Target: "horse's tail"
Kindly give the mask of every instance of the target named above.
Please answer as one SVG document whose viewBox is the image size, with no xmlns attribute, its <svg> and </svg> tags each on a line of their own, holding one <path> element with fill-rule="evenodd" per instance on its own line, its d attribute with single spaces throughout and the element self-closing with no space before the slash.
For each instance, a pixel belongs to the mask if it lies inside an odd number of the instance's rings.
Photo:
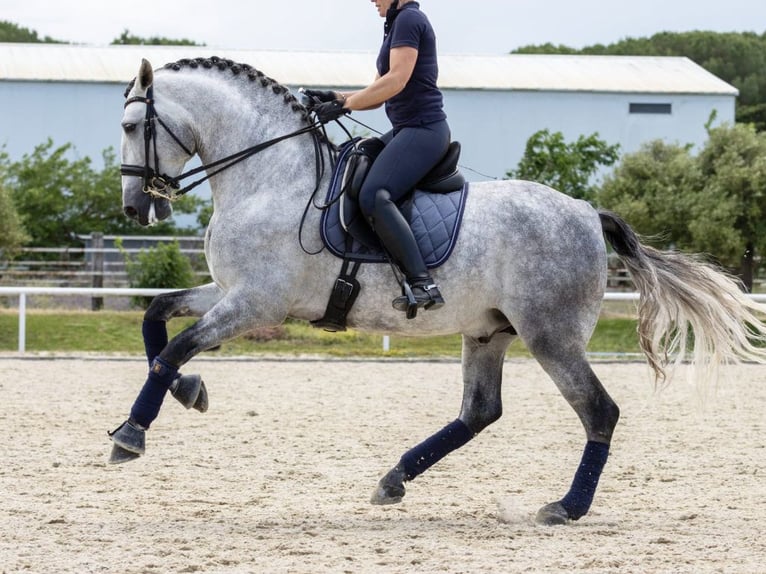
<svg viewBox="0 0 766 574">
<path fill-rule="evenodd" d="M 766 362 L 766 325 L 756 316 L 766 314 L 766 307 L 755 302 L 742 291 L 738 280 L 697 257 L 669 251 L 660 251 L 644 245 L 628 224 L 615 214 L 599 210 L 602 229 L 607 240 L 627 267 L 640 294 L 638 309 L 638 332 L 641 346 L 659 382 L 666 378 L 665 369 L 670 357 L 675 356 L 675 364 L 685 359 L 689 334 L 693 335 L 692 373 L 697 381 L 705 383 L 715 379 L 718 365 L 746 360 L 762 363 Z"/>
</svg>

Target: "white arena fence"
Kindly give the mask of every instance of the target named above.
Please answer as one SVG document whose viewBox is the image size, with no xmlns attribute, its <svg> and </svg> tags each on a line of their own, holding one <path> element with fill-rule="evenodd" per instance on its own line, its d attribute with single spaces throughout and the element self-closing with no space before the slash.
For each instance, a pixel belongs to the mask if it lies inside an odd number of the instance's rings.
<svg viewBox="0 0 766 574">
<path fill-rule="evenodd" d="M 113 296 L 155 296 L 163 293 L 175 291 L 175 289 L 106 288 L 83 288 L 0 286 L 0 296 L 18 296 L 18 311 L 19 315 L 18 326 L 18 353 L 24 353 L 26 348 L 26 312 L 28 295 L 82 296 L 100 297 Z M 636 301 L 640 298 L 638 292 L 606 292 L 604 296 L 604 301 Z M 752 294 L 748 296 L 759 302 L 766 302 L 766 294 Z M 389 351 L 389 336 L 383 336 L 383 351 Z"/>
</svg>

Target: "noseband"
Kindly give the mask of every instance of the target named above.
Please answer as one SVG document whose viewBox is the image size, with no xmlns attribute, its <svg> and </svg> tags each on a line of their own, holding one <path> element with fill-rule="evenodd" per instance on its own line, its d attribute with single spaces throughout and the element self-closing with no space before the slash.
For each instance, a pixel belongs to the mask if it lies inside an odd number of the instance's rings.
<svg viewBox="0 0 766 574">
<path fill-rule="evenodd" d="M 156 139 L 157 139 L 157 123 L 168 133 L 181 149 L 191 157 L 195 154 L 179 139 L 157 114 L 154 104 L 153 86 L 149 86 L 146 96 L 134 96 L 126 100 L 124 107 L 136 102 L 146 104 L 146 115 L 143 123 L 144 131 L 144 165 L 121 164 L 120 171 L 122 175 L 140 177 L 143 181 L 143 192 L 157 198 L 174 201 L 213 176 L 230 167 L 280 142 L 302 134 L 311 133 L 314 139 L 315 153 L 319 164 L 320 154 L 318 150 L 319 142 L 319 133 L 322 128 L 321 124 L 314 123 L 288 134 L 263 142 L 207 164 L 191 169 L 175 177 L 160 173 Z M 182 188 L 180 182 L 189 177 L 207 171 L 206 175 Z M 154 168 L 149 164 L 153 147 Z M 318 172 L 317 177 L 317 186 L 320 177 Z"/>
</svg>

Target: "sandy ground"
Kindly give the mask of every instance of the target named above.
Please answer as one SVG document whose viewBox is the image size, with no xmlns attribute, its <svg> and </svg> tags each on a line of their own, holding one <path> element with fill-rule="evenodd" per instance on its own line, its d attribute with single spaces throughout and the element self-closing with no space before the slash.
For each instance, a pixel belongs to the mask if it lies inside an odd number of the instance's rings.
<svg viewBox="0 0 766 574">
<path fill-rule="evenodd" d="M 148 435 L 147 456 L 118 467 L 105 464 L 111 447 L 105 433 L 123 420 L 146 373 L 142 359 L 30 358 L 0 356 L 0 427 L 3 439 L 0 472 L 0 572 L 62 572 L 383 573 L 412 572 L 482 573 L 489 572 L 766 573 L 766 367 L 747 366 L 729 370 L 711 405 L 700 412 L 693 389 L 680 379 L 656 397 L 644 364 L 595 363 L 595 369 L 623 412 L 591 514 L 564 527 L 541 527 L 532 522 L 538 507 L 565 494 L 585 443 L 579 422 L 534 361 L 506 362 L 503 419 L 409 485 L 402 504 L 376 508 L 367 502 L 378 479 L 409 448 L 456 417 L 461 397 L 460 365 L 453 362 L 374 362 L 234 360 L 195 360 L 187 371 L 203 373 L 210 391 L 210 412 L 186 411 L 171 398 Z"/>
</svg>

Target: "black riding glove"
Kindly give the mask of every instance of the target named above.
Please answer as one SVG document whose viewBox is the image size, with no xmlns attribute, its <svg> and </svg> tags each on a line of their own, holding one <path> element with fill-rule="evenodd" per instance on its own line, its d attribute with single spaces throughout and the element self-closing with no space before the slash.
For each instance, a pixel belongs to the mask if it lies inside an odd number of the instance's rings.
<svg viewBox="0 0 766 574">
<path fill-rule="evenodd" d="M 346 114 L 350 113 L 350 110 L 348 110 L 343 107 L 345 102 L 340 100 L 332 100 L 332 101 L 319 104 L 314 107 L 312 111 L 315 113 L 317 118 L 320 123 L 324 124 L 337 119 Z"/>
<path fill-rule="evenodd" d="M 340 99 L 339 94 L 333 91 L 325 90 L 304 89 L 302 93 L 304 94 L 309 101 L 310 106 L 316 105 L 319 103 L 325 103 Z"/>
</svg>

